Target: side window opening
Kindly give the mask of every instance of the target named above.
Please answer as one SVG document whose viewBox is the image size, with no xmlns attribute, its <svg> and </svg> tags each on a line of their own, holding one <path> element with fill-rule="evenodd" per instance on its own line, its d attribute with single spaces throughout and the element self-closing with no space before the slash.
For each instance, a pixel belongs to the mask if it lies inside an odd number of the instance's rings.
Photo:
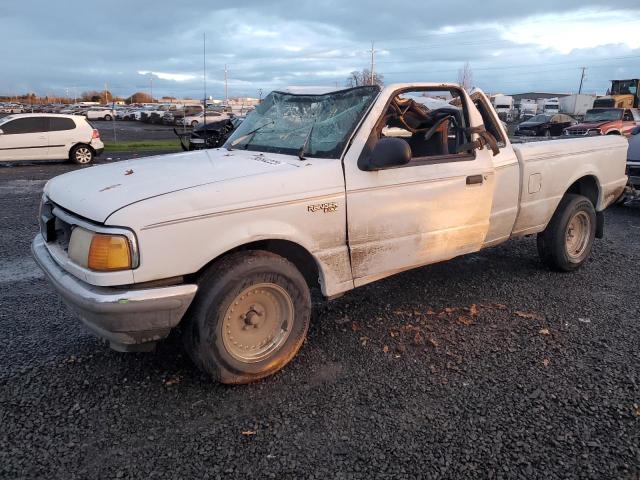
<svg viewBox="0 0 640 480">
<path fill-rule="evenodd" d="M 45 117 L 27 117 L 25 118 L 18 118 L 2 125 L 2 129 L 5 135 L 33 133 L 40 133 L 48 131 L 45 124 Z"/>
<path fill-rule="evenodd" d="M 450 156 L 457 156 L 461 159 L 472 159 L 470 147 L 470 136 L 467 131 L 468 117 L 460 92 L 454 90 L 420 89 L 422 90 L 406 91 L 396 95 L 391 101 L 373 133 L 376 141 L 384 137 L 398 137 L 406 140 L 411 149 L 413 162 L 428 161 L 434 157 Z"/>
<path fill-rule="evenodd" d="M 48 117 L 49 125 L 49 131 L 61 131 L 72 130 L 76 128 L 75 122 L 71 118 L 57 117 Z"/>
</svg>

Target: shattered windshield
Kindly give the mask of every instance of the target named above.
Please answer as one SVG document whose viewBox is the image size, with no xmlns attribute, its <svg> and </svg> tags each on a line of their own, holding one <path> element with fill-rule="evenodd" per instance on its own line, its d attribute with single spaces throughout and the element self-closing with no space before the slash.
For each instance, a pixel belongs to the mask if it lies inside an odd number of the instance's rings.
<svg viewBox="0 0 640 480">
<path fill-rule="evenodd" d="M 340 158 L 347 141 L 361 119 L 379 92 L 379 86 L 364 86 L 321 95 L 295 94 L 280 92 L 272 92 L 250 113 L 225 144 L 226 149 L 239 149 L 297 155 L 303 150 L 305 156 L 321 158 Z"/>
<path fill-rule="evenodd" d="M 622 118 L 622 109 L 594 109 L 592 110 L 588 110 L 584 118 L 584 122 L 616 121 Z"/>
</svg>

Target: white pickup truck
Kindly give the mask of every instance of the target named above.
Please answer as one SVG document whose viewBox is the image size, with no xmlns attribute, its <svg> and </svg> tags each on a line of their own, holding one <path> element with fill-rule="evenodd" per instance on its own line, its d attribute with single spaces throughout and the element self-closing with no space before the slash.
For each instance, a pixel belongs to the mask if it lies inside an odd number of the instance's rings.
<svg viewBox="0 0 640 480">
<path fill-rule="evenodd" d="M 83 169 L 57 177 L 45 185 L 40 214 L 41 231 L 32 243 L 33 254 L 55 288 L 88 327 L 118 350 L 148 350 L 180 324 L 188 353 L 197 365 L 219 382 L 246 383 L 277 372 L 297 353 L 307 333 L 311 311 L 310 288 L 318 287 L 327 299 L 402 271 L 470 253 L 525 235 L 537 234 L 540 257 L 550 268 L 568 272 L 582 266 L 603 229 L 603 210 L 619 197 L 625 186 L 626 139 L 616 136 L 545 141 L 512 146 L 487 97 L 480 90 L 468 94 L 456 84 L 421 83 L 360 87 L 318 95 L 271 92 L 231 136 L 223 148 L 158 156 Z"/>
</svg>

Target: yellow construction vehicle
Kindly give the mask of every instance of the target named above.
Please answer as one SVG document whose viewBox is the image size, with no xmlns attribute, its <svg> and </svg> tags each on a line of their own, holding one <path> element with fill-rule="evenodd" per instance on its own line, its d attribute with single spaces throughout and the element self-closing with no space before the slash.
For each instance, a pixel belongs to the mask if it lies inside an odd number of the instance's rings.
<svg viewBox="0 0 640 480">
<path fill-rule="evenodd" d="M 637 108 L 639 105 L 639 97 L 640 79 L 631 79 L 627 80 L 611 80 L 611 87 L 607 95 L 596 99 L 594 103 L 594 108 Z"/>
</svg>

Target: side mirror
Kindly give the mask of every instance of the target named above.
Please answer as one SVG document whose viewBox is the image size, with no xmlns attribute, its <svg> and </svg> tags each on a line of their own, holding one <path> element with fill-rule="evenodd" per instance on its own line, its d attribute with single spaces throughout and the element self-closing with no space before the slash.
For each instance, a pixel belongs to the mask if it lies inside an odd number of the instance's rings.
<svg viewBox="0 0 640 480">
<path fill-rule="evenodd" d="M 411 149 L 407 141 L 403 139 L 394 137 L 385 137 L 378 140 L 373 150 L 367 166 L 367 170 L 378 170 L 396 167 L 408 164 L 411 159 Z"/>
</svg>

